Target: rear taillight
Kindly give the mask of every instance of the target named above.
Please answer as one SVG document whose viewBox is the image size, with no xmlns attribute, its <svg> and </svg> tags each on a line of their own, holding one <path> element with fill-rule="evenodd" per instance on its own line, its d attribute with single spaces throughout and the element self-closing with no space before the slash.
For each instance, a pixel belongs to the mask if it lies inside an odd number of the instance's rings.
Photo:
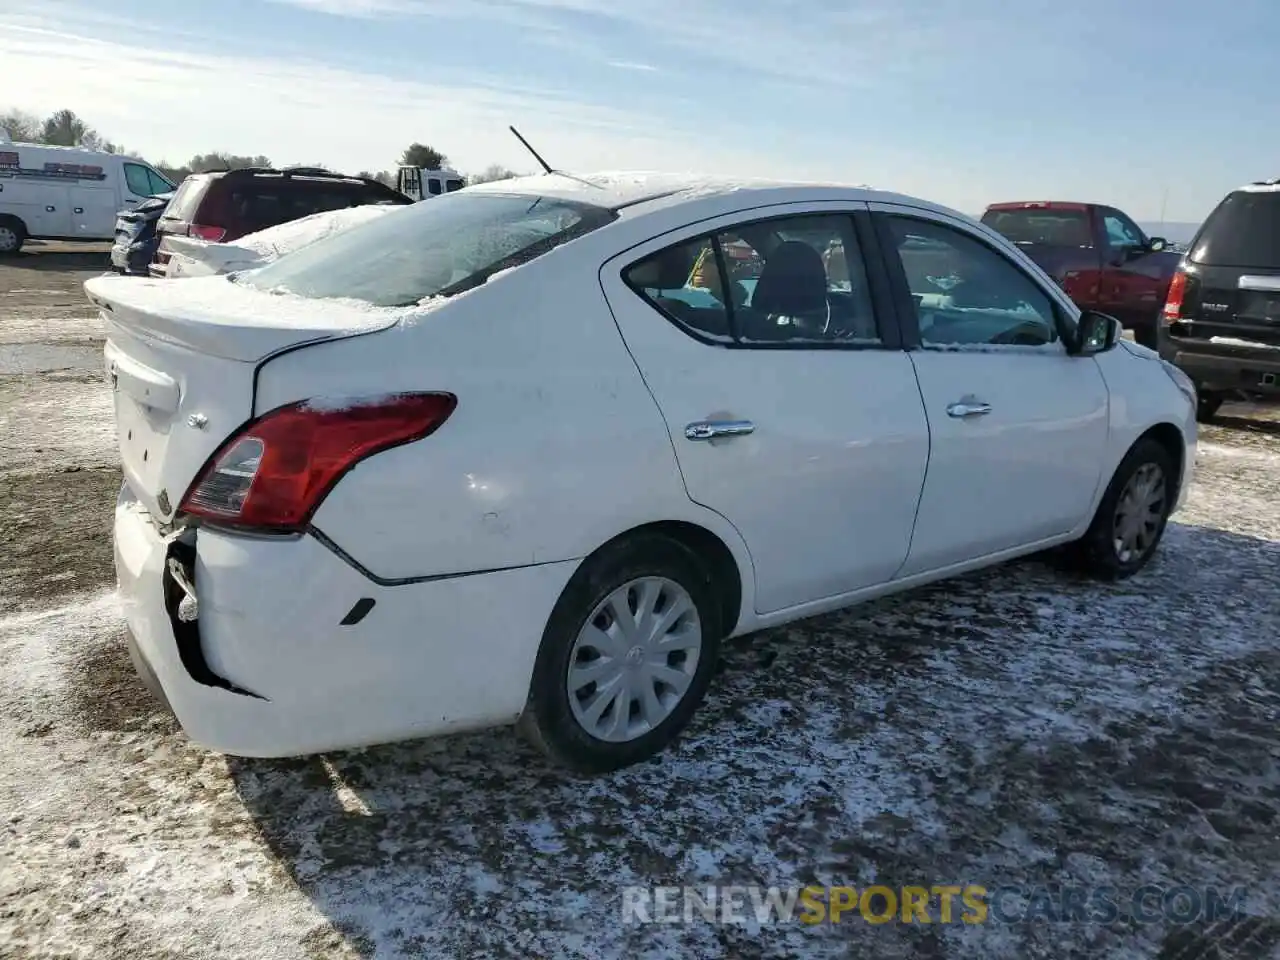
<svg viewBox="0 0 1280 960">
<path fill-rule="evenodd" d="M 413 393 L 338 403 L 309 401 L 278 408 L 243 428 L 215 452 L 183 499 L 180 510 L 195 517 L 252 528 L 282 532 L 300 531 L 341 476 L 363 459 L 390 448 L 424 438 L 440 427 L 456 408 L 456 396 L 444 393 Z"/>
<path fill-rule="evenodd" d="M 1188 281 L 1187 275 L 1180 270 L 1173 275 L 1162 312 L 1162 318 L 1165 323 L 1171 323 L 1180 319 L 1187 293 Z"/>
<path fill-rule="evenodd" d="M 227 232 L 225 228 L 220 227 L 196 224 L 191 224 L 189 229 L 190 235 L 209 242 L 221 242 L 226 235 Z"/>
</svg>

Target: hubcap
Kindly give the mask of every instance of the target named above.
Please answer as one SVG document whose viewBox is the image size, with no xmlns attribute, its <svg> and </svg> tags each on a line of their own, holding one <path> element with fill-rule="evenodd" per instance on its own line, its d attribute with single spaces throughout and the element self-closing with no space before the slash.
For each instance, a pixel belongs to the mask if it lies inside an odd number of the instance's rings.
<svg viewBox="0 0 1280 960">
<path fill-rule="evenodd" d="M 574 717 L 587 733 L 600 740 L 617 743 L 631 741 L 654 729 L 674 711 L 688 691 L 696 672 L 702 645 L 701 626 L 696 607 L 687 591 L 671 579 L 647 577 L 631 581 L 615 589 L 597 606 L 580 631 L 570 655 L 567 679 L 568 700 Z"/>
<path fill-rule="evenodd" d="M 1166 496 L 1165 474 L 1156 463 L 1146 463 L 1131 476 L 1118 501 L 1113 521 L 1113 543 L 1117 558 L 1123 563 L 1128 563 L 1142 558 L 1152 549 L 1163 519 Z"/>
<path fill-rule="evenodd" d="M 7 252 L 11 251 L 17 248 L 17 235 L 11 228 L 0 226 L 0 251 Z"/>
</svg>

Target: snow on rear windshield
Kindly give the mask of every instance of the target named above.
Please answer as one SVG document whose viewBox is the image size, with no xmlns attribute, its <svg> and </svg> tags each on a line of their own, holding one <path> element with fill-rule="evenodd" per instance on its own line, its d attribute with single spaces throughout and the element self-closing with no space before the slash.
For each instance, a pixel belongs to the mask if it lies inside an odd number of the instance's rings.
<svg viewBox="0 0 1280 960">
<path fill-rule="evenodd" d="M 611 221 L 617 215 L 605 208 L 546 197 L 459 192 L 422 201 L 389 217 L 356 226 L 287 255 L 272 264 L 244 275 L 240 281 L 247 286 L 316 299 L 339 298 L 361 300 L 377 306 L 410 306 L 432 297 L 450 296 L 484 283 L 490 274 L 519 265 Z"/>
</svg>

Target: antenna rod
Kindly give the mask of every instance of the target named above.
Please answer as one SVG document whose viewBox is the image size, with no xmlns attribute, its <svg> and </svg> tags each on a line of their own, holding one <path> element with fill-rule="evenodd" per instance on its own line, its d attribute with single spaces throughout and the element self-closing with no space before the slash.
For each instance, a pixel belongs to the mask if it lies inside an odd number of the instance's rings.
<svg viewBox="0 0 1280 960">
<path fill-rule="evenodd" d="M 550 166 L 537 152 L 512 124 L 508 127 L 512 133 L 531 154 L 548 175 L 555 172 Z"/>
</svg>

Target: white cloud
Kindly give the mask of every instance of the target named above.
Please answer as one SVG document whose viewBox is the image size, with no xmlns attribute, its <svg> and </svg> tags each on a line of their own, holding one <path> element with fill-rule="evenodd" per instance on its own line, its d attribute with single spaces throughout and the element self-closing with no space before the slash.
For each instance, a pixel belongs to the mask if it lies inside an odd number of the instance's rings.
<svg viewBox="0 0 1280 960">
<path fill-rule="evenodd" d="M 464 170 L 500 163 L 519 169 L 532 169 L 533 161 L 506 129 L 514 122 L 552 162 L 581 169 L 654 166 L 682 169 L 712 169 L 725 159 L 663 119 L 593 104 L 571 94 L 522 82 L 517 87 L 495 78 L 434 83 L 340 69 L 316 62 L 199 53 L 170 44 L 134 44 L 98 39 L 60 21 L 0 14 L 0 60 L 7 76 L 23 78 L 23 84 L 0 91 L 0 102 L 43 114 L 69 105 L 109 137 L 150 158 L 179 162 L 198 152 L 216 149 L 245 154 L 265 154 L 277 162 L 322 162 L 343 169 L 382 169 L 392 166 L 401 149 L 414 139 L 433 140 Z M 733 151 L 749 167 L 759 159 Z"/>
<path fill-rule="evenodd" d="M 973 30 L 990 29 L 971 9 L 957 19 L 946 12 L 947 0 L 929 0 L 903 4 L 885 0 L 851 0 L 827 8 L 816 0 L 775 0 L 769 3 L 743 3 L 738 0 L 646 0 L 642 3 L 608 3 L 603 0 L 272 0 L 276 3 L 347 17 L 429 17 L 491 22 L 536 31 L 541 41 L 558 43 L 586 56 L 602 54 L 601 42 L 611 36 L 626 47 L 605 52 L 605 61 L 615 66 L 636 62 L 635 51 L 643 51 L 645 65 L 664 58 L 674 70 L 683 64 L 691 74 L 724 64 L 744 73 L 726 76 L 726 82 L 769 79 L 814 89 L 857 87 L 890 82 L 896 76 L 927 72 L 933 63 L 922 55 L 960 51 Z"/>
<path fill-rule="evenodd" d="M 620 61 L 610 60 L 607 65 L 615 68 L 629 70 L 644 72 L 657 72 L 657 68 L 652 65 L 638 62 Z"/>
</svg>

